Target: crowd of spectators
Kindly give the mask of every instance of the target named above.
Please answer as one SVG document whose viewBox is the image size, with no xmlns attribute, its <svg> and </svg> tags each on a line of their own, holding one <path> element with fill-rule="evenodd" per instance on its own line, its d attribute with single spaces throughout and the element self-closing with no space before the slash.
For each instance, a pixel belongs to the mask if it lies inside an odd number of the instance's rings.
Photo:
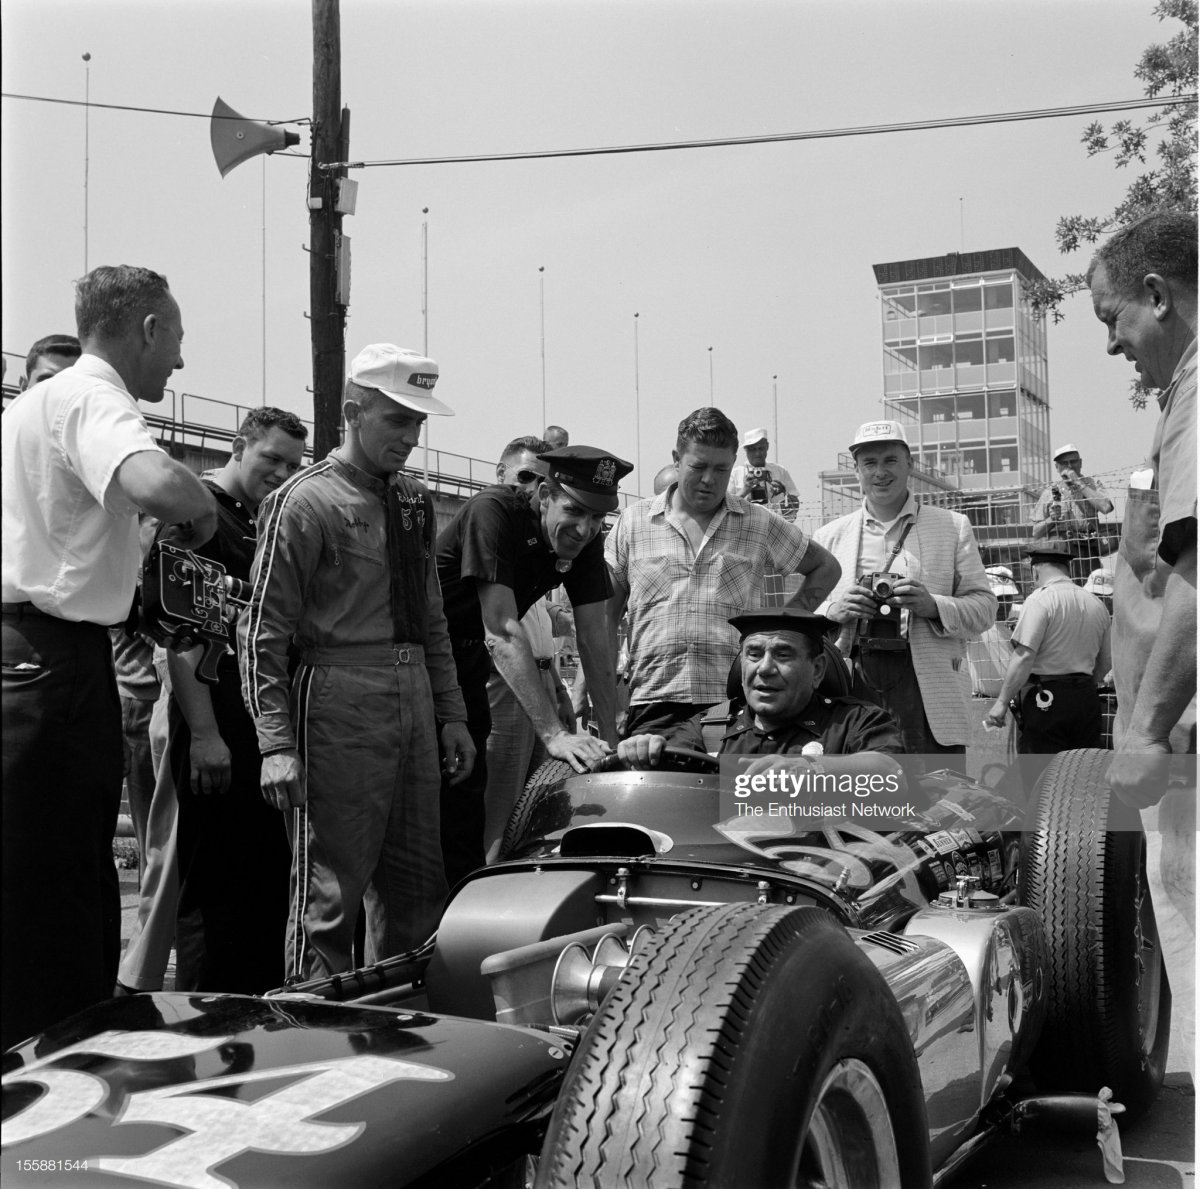
<svg viewBox="0 0 1200 1189">
<path fill-rule="evenodd" d="M 498 857 L 506 821 L 527 779 L 548 758 L 583 772 L 611 756 L 644 768 L 678 745 L 735 753 L 909 752 L 939 767 L 963 766 L 971 731 L 966 643 L 989 636 L 991 725 L 1019 712 L 1021 752 L 1046 753 L 1099 743 L 1097 688 L 1114 671 L 1121 700 L 1113 791 L 1139 805 L 1158 802 L 1148 757 L 1194 746 L 1185 718 L 1194 685 L 1195 597 L 1195 225 L 1172 216 L 1122 232 L 1099 252 L 1088 279 L 1111 345 L 1162 391 L 1162 416 L 1148 473 L 1135 476 L 1120 558 L 1107 570 L 1072 576 L 1075 545 L 1113 505 L 1071 444 L 1055 452 L 1059 476 L 1038 501 L 1029 553 L 1037 585 L 1017 615 L 1012 570 L 985 566 L 967 517 L 916 499 L 906 432 L 893 420 L 860 424 L 849 447 L 863 495 L 861 507 L 808 535 L 795 523 L 796 483 L 768 454 L 766 429 L 739 430 L 721 410 L 704 406 L 684 417 L 652 495 L 619 508 L 619 484 L 634 468 L 607 448 L 572 443 L 562 426 L 511 439 L 499 452 L 495 484 L 470 497 L 440 531 L 431 492 L 403 470 L 427 417 L 453 414 L 435 395 L 437 363 L 387 343 L 365 346 L 347 369 L 344 445 L 304 468 L 305 428 L 292 414 L 266 406 L 245 417 L 225 465 L 200 480 L 155 443 L 136 402 L 156 402 L 182 358 L 182 314 L 163 277 L 143 268 L 97 268 L 77 284 L 78 336 L 50 335 L 31 347 L 20 395 L 3 415 L 4 751 L 3 1019 L 6 1046 L 109 994 L 158 988 L 173 946 L 180 990 L 257 992 L 418 949 L 434 932 L 447 894 L 475 868 Z M 206 674 L 206 647 L 180 646 L 132 612 L 143 559 L 174 546 L 221 567 L 231 580 L 229 639 Z M 110 848 L 124 780 L 142 862 L 138 929 L 119 968 L 119 897 Z M 568 690 L 556 658 L 566 638 L 582 663 L 582 678 Z M 787 600 L 768 596 L 768 578 L 792 579 Z"/>
</svg>

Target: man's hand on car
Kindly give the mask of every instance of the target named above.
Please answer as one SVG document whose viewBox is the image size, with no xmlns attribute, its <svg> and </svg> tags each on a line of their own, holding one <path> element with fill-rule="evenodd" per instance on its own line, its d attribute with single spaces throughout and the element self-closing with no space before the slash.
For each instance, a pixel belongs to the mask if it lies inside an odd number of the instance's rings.
<svg viewBox="0 0 1200 1189">
<path fill-rule="evenodd" d="M 665 737 L 655 734 L 639 734 L 618 742 L 617 757 L 623 765 L 632 770 L 642 770 L 658 766 L 666 747 Z"/>
<path fill-rule="evenodd" d="M 612 752 L 612 748 L 605 742 L 589 734 L 583 733 L 571 734 L 563 730 L 546 741 L 547 752 L 550 757 L 568 762 L 579 773 L 587 772 Z"/>
</svg>

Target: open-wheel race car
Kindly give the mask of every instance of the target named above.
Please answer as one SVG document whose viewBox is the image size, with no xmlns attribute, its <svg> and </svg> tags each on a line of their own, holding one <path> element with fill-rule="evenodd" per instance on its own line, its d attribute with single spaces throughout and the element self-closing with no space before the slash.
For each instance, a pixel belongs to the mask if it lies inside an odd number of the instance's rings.
<svg viewBox="0 0 1200 1189">
<path fill-rule="evenodd" d="M 1145 881 L 1144 837 L 1110 800 L 1103 779 L 1109 752 L 1063 753 L 1047 769 L 1025 829 L 1000 797 L 947 771 L 920 779 L 918 816 L 867 830 L 844 820 L 755 819 L 725 812 L 717 761 L 701 753 L 668 752 L 662 767 L 645 773 L 612 769 L 579 775 L 551 762 L 529 783 L 508 826 L 503 861 L 474 873 L 453 892 L 436 936 L 425 948 L 340 977 L 301 984 L 267 996 L 152 993 L 98 1004 L 4 1055 L 4 1183 L 14 1185 L 333 1186 L 771 1186 L 912 1187 L 945 1183 L 990 1137 L 1042 1116 L 1076 1120 L 1097 1133 L 1110 1178 L 1121 1168 L 1116 1116 L 1144 1111 L 1156 1096 L 1165 1066 L 1171 1002 Z"/>
</svg>

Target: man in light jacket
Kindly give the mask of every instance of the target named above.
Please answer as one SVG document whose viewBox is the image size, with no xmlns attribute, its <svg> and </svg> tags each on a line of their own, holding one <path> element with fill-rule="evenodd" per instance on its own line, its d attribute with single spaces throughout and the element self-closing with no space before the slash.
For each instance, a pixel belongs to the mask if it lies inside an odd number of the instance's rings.
<svg viewBox="0 0 1200 1189">
<path fill-rule="evenodd" d="M 843 625 L 838 646 L 853 665 L 855 694 L 885 707 L 901 722 L 906 752 L 939 757 L 934 767 L 963 766 L 965 761 L 946 758 L 964 755 L 970 732 L 965 688 L 959 674 L 967 640 L 979 636 L 994 619 L 996 605 L 969 521 L 962 514 L 917 502 L 908 484 L 913 460 L 901 425 L 894 421 L 874 421 L 860 426 L 850 447 L 864 497 L 861 508 L 816 530 L 813 539 L 831 552 L 841 565 L 841 579 L 818 612 Z"/>
</svg>

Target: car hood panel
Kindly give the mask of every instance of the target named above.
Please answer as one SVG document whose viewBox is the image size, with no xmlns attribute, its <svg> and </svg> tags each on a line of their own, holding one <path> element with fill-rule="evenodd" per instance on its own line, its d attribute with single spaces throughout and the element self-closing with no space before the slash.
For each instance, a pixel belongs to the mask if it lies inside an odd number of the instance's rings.
<svg viewBox="0 0 1200 1189">
<path fill-rule="evenodd" d="M 298 1000 L 159 993 L 108 1001 L 68 1020 L 4 1055 L 3 1132 L 6 1185 L 154 1183 L 208 1189 L 232 1185 L 305 1187 L 403 1185 L 549 1111 L 569 1057 L 556 1037 L 525 1029 L 421 1013 Z M 87 1168 L 62 1166 L 64 1161 L 87 1162 Z"/>
</svg>

